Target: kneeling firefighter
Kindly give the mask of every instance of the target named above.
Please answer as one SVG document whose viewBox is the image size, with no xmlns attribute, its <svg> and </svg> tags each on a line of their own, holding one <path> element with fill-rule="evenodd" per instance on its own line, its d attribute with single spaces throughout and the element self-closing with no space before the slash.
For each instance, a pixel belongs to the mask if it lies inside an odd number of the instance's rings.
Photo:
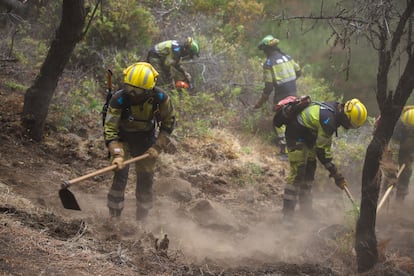
<svg viewBox="0 0 414 276">
<path fill-rule="evenodd" d="M 332 146 L 332 137 L 340 126 L 346 129 L 355 129 L 360 127 L 365 123 L 367 116 L 367 111 L 365 106 L 357 99 L 352 99 L 345 103 L 331 102 L 312 102 L 286 125 L 286 136 L 290 169 L 284 192 L 283 201 L 283 217 L 290 220 L 294 212 L 298 200 L 300 209 L 305 215 L 313 215 L 312 204 L 312 183 L 314 179 L 318 159 L 329 172 L 329 176 L 334 178 L 336 185 L 343 190 L 347 184 L 345 179 L 334 164 L 331 146 Z"/>
<path fill-rule="evenodd" d="M 114 173 L 113 182 L 107 197 L 107 204 L 111 217 L 119 217 L 124 207 L 124 197 L 129 171 L 129 166 L 123 164 L 124 158 L 129 158 L 148 153 L 150 156 L 135 163 L 136 178 L 136 220 L 143 219 L 147 214 L 152 205 L 153 196 L 152 189 L 156 160 L 160 152 L 167 147 L 170 141 L 169 137 L 175 126 L 175 111 L 171 100 L 163 90 L 155 86 L 158 73 L 148 62 L 137 62 L 124 70 L 124 88 L 114 93 L 110 101 L 104 125 L 104 138 L 111 156 L 111 163 L 118 165 Z"/>
</svg>

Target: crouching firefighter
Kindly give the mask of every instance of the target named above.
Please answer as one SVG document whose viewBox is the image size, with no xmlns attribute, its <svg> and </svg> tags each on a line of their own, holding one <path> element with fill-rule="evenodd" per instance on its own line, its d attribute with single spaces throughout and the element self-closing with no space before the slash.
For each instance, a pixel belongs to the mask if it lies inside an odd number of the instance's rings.
<svg viewBox="0 0 414 276">
<path fill-rule="evenodd" d="M 336 102 L 311 102 L 309 106 L 302 110 L 297 117 L 289 121 L 286 126 L 286 137 L 290 170 L 284 191 L 283 202 L 283 213 L 284 219 L 291 220 L 298 201 L 300 210 L 305 215 L 311 216 L 314 215 L 312 207 L 312 183 L 314 179 L 318 159 L 329 172 L 329 176 L 333 178 L 336 185 L 343 190 L 347 184 L 345 179 L 333 162 L 332 150 L 331 148 L 333 135 L 341 125 L 344 129 L 355 129 L 361 127 L 367 119 L 367 111 L 364 105 L 357 99 L 353 99 L 346 102 L 345 104 Z"/>
<path fill-rule="evenodd" d="M 175 111 L 171 100 L 165 92 L 159 88 L 155 87 L 158 73 L 149 63 L 139 62 L 130 66 L 124 70 L 124 88 L 114 93 L 110 101 L 104 123 L 104 139 L 110 153 L 111 163 L 117 165 L 114 175 L 112 185 L 107 196 L 107 204 L 111 217 L 119 217 L 124 207 L 124 196 L 128 178 L 129 166 L 123 164 L 124 160 L 147 153 L 148 157 L 135 163 L 136 178 L 136 220 L 144 219 L 152 205 L 153 198 L 152 189 L 156 160 L 160 152 L 167 147 L 170 141 L 169 137 L 175 126 Z"/>
</svg>

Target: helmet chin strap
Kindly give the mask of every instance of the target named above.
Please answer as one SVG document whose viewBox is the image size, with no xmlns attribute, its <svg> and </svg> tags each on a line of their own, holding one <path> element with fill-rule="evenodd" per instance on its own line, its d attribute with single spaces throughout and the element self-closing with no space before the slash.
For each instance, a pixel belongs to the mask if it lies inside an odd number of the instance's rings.
<svg viewBox="0 0 414 276">
<path fill-rule="evenodd" d="M 148 90 L 140 89 L 141 88 L 136 88 L 128 92 L 130 95 L 130 100 L 136 104 L 141 103 L 147 100 L 150 94 Z"/>
<path fill-rule="evenodd" d="M 133 94 L 133 95 L 138 97 L 143 95 L 146 94 L 144 89 L 137 88 L 132 90 L 131 89 L 130 93 Z"/>
</svg>

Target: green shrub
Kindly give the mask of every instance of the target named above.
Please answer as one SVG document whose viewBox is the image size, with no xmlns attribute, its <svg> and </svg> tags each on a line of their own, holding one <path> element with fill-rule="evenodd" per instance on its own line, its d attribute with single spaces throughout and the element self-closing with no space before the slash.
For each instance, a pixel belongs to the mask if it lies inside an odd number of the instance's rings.
<svg viewBox="0 0 414 276">
<path fill-rule="evenodd" d="M 28 86 L 27 86 L 23 84 L 18 83 L 10 81 L 6 81 L 4 84 L 4 86 L 10 88 L 8 89 L 15 90 L 24 91 L 28 89 Z"/>
</svg>

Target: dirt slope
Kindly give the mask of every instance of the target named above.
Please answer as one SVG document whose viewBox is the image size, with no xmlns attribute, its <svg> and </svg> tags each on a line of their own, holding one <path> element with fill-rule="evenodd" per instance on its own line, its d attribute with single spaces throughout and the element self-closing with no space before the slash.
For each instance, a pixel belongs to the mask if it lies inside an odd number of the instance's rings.
<svg viewBox="0 0 414 276">
<path fill-rule="evenodd" d="M 21 92 L 1 91 L 2 102 L 0 113 L 0 249 L 0 271 L 7 275 L 305 275 L 354 275 L 356 270 L 352 247 L 353 224 L 349 220 L 351 207 L 345 195 L 332 186 L 315 188 L 315 201 L 316 217 L 309 218 L 299 214 L 294 227 L 283 224 L 280 214 L 284 180 L 289 166 L 276 157 L 277 147 L 264 144 L 253 137 L 244 137 L 222 129 L 213 131 L 212 138 L 201 140 L 177 137 L 177 153 L 160 156 L 154 189 L 156 196 L 154 207 L 145 221 L 134 221 L 134 176 L 132 170 L 127 191 L 126 208 L 120 221 L 109 221 L 105 197 L 112 179 L 109 173 L 74 185 L 71 189 L 82 208 L 81 212 L 64 209 L 58 197 L 58 191 L 63 180 L 71 179 L 108 165 L 98 123 L 82 137 L 75 134 L 64 134 L 49 130 L 43 143 L 34 143 L 24 138 L 19 128 L 19 115 L 23 101 Z M 404 210 L 412 210 L 413 201 L 411 196 L 405 206 L 398 209 L 392 206 L 379 217 L 379 240 L 388 240 L 382 249 L 383 261 L 369 275 L 409 275 L 414 272 L 412 259 L 414 250 L 414 219 Z M 155 250 L 155 238 L 161 239 L 167 233 L 169 238 L 169 250 L 165 252 Z"/>
</svg>

